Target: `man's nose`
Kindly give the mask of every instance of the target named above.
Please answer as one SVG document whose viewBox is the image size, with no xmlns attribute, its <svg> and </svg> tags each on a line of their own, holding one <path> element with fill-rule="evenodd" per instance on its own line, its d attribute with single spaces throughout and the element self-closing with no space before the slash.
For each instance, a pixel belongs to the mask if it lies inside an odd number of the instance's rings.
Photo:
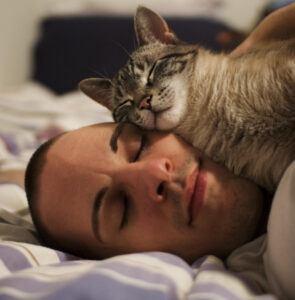
<svg viewBox="0 0 295 300">
<path fill-rule="evenodd" d="M 136 199 L 147 199 L 151 201 L 162 202 L 165 198 L 165 190 L 167 183 L 171 182 L 172 178 L 173 170 L 172 162 L 166 158 L 161 158 L 159 159 L 153 159 L 146 161 L 142 161 L 130 164 L 120 170 L 115 176 L 115 182 L 120 185 L 123 190 L 132 197 Z"/>
</svg>

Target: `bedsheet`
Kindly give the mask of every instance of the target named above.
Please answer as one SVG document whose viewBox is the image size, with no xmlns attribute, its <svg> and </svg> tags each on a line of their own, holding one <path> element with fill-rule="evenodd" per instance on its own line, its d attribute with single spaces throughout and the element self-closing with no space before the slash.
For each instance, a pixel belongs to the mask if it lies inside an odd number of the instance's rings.
<svg viewBox="0 0 295 300">
<path fill-rule="evenodd" d="M 14 195 L 14 203 L 13 207 L 0 208 L 0 299 L 135 299 L 257 299 L 276 299 L 270 295 L 260 295 L 259 290 L 244 278 L 226 269 L 223 262 L 215 256 L 207 256 L 199 259 L 191 266 L 178 257 L 167 253 L 154 252 L 123 255 L 99 261 L 81 259 L 72 255 L 48 248 L 40 244 L 36 233 L 26 209 L 24 192 L 17 186 L 5 184 L 0 187 L 1 198 L 5 197 L 4 189 L 6 189 L 6 197 Z"/>
<path fill-rule="evenodd" d="M 247 255 L 241 249 L 225 263 L 218 258 L 210 255 L 200 258 L 191 266 L 177 256 L 160 252 L 152 252 L 124 255 L 102 260 L 87 260 L 49 248 L 40 243 L 37 233 L 32 223 L 26 201 L 25 193 L 19 186 L 9 183 L 1 183 L 0 188 L 0 299 L 126 299 L 130 300 L 141 299 L 261 299 L 269 300 L 277 298 L 267 293 L 267 284 L 257 275 L 252 276 L 251 272 L 258 267 L 258 273 L 263 271 L 260 265 L 259 252 L 264 242 L 264 236 L 246 246 L 253 270 L 240 268 L 235 263 L 243 260 Z M 104 109 L 77 92 L 61 97 L 57 97 L 49 91 L 34 83 L 30 83 L 18 91 L 0 96 L 0 169 L 23 168 L 31 154 L 38 144 L 59 132 L 98 122 L 110 121 L 110 114 Z M 254 252 L 258 253 L 255 259 Z"/>
</svg>

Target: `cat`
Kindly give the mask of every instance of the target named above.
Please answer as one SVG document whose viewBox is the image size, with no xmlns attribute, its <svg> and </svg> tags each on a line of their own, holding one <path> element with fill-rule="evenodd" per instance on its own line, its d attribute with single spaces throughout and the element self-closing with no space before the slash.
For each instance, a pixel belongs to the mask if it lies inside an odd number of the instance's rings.
<svg viewBox="0 0 295 300">
<path fill-rule="evenodd" d="M 80 82 L 80 89 L 90 97 L 112 111 L 114 119 L 117 123 L 127 122 L 135 124 L 143 129 L 173 131 L 217 162 L 223 164 L 236 175 L 243 176 L 256 182 L 270 192 L 274 191 L 284 171 L 295 157 L 295 39 L 283 41 L 275 41 L 263 44 L 239 57 L 231 57 L 225 54 L 215 54 L 197 45 L 187 44 L 179 40 L 161 16 L 144 7 L 138 7 L 135 17 L 135 31 L 140 47 L 132 53 L 128 62 L 112 79 L 89 78 Z"/>
</svg>

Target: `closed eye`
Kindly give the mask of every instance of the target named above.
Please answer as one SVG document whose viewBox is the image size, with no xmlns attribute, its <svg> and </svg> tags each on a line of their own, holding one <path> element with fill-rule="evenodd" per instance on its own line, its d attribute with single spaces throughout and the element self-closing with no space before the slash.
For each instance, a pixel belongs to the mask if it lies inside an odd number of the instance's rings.
<svg viewBox="0 0 295 300">
<path fill-rule="evenodd" d="M 127 99 L 117 105 L 114 109 L 113 111 L 113 115 L 116 116 L 121 113 L 120 112 L 120 111 L 125 110 L 131 109 L 129 108 L 132 107 L 133 103 L 133 100 L 131 99 Z"/>
<path fill-rule="evenodd" d="M 124 195 L 123 198 L 123 209 L 122 218 L 120 226 L 120 228 L 122 228 L 126 225 L 128 221 L 128 217 L 130 206 L 130 200 L 127 195 Z M 136 153 L 135 157 L 132 162 L 136 162 L 140 157 L 146 146 L 147 142 L 147 136 L 144 134 L 142 134 L 141 137 L 140 145 L 138 150 Z"/>
<path fill-rule="evenodd" d="M 151 85 L 153 80 L 153 73 L 157 63 L 157 60 L 153 65 L 149 72 L 147 80 L 147 85 Z"/>
<path fill-rule="evenodd" d="M 144 134 L 141 135 L 140 145 L 138 151 L 137 151 L 135 156 L 132 162 L 136 162 L 140 157 L 142 153 L 146 146 L 147 142 L 147 136 Z"/>
<path fill-rule="evenodd" d="M 121 108 L 123 106 L 132 106 L 133 103 L 132 99 L 127 99 L 121 103 L 117 106 L 117 108 Z"/>
</svg>

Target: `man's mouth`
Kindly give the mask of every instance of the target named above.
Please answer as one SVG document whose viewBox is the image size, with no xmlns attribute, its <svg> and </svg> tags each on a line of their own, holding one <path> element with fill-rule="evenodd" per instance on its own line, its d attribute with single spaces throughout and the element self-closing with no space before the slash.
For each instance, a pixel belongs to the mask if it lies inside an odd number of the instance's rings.
<svg viewBox="0 0 295 300">
<path fill-rule="evenodd" d="M 190 177 L 189 188 L 188 212 L 188 223 L 190 226 L 199 213 L 204 202 L 204 197 L 206 189 L 207 184 L 206 173 L 204 169 L 202 167 L 202 162 L 200 159 L 198 168 L 196 169 Z"/>
</svg>

